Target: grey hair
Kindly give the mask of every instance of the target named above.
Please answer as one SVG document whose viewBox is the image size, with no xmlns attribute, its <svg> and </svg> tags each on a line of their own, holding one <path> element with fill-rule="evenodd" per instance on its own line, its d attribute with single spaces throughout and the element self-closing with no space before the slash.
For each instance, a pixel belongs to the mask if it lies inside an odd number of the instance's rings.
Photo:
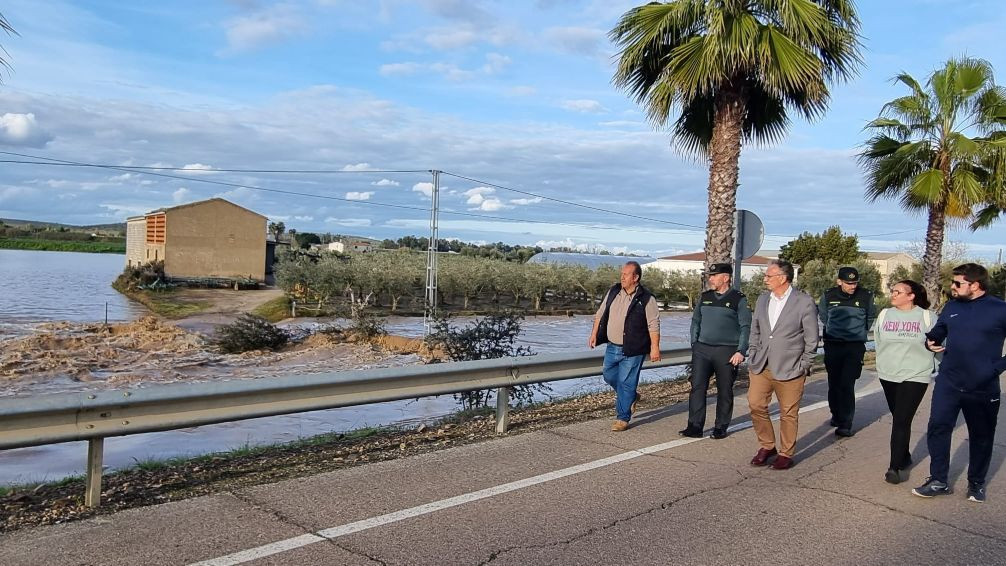
<svg viewBox="0 0 1006 566">
<path fill-rule="evenodd" d="M 785 260 L 780 259 L 776 259 L 769 262 L 769 265 L 775 265 L 782 273 L 788 283 L 793 283 L 795 272 L 793 264 Z"/>
</svg>

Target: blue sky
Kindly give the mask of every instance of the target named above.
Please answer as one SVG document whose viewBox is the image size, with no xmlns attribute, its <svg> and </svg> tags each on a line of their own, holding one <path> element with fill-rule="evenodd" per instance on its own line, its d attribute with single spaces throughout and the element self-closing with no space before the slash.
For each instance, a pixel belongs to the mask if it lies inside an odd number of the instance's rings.
<svg viewBox="0 0 1006 566">
<path fill-rule="evenodd" d="M 7 164 L 0 167 L 0 216 L 84 224 L 110 222 L 164 206 L 221 195 L 297 229 L 393 238 L 428 231 L 430 168 L 476 179 L 443 176 L 441 198 L 442 214 L 440 235 L 467 240 L 574 246 L 665 255 L 700 250 L 704 241 L 706 165 L 675 152 L 665 132 L 654 130 L 634 103 L 611 85 L 614 50 L 606 35 L 620 15 L 637 3 L 615 0 L 464 1 L 460 0 L 333 0 L 154 2 L 16 0 L 4 2 L 3 13 L 21 36 L 0 38 L 14 68 L 0 87 L 0 151 L 78 162 L 126 166 L 187 167 L 170 178 L 107 169 Z M 1006 24 L 1001 4 L 990 0 L 860 2 L 865 64 L 855 81 L 834 87 L 830 112 L 816 123 L 795 120 L 785 142 L 769 148 L 746 147 L 742 157 L 738 204 L 764 219 L 769 249 L 804 231 L 818 232 L 834 224 L 860 235 L 863 249 L 893 251 L 923 238 L 925 219 L 906 215 L 893 203 L 864 203 L 861 174 L 854 157 L 865 136 L 862 129 L 886 101 L 904 93 L 889 79 L 902 70 L 922 78 L 947 58 L 964 54 L 989 59 L 1003 78 L 1006 57 L 997 42 Z M 995 257 L 1003 228 L 975 233 L 956 231 L 950 238 L 967 243 L 974 256 Z M 329 169 L 355 172 L 324 174 L 225 173 L 213 169 Z M 642 220 L 538 198 L 499 187 L 653 219 Z M 319 198 L 258 190 L 249 187 L 333 197 Z M 374 170 L 419 170 L 415 173 L 381 173 Z"/>
</svg>

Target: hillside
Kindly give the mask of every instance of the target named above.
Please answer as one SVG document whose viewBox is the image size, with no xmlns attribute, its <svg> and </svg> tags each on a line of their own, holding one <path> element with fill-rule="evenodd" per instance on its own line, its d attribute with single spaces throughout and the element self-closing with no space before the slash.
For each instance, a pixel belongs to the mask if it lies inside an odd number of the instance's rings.
<svg viewBox="0 0 1006 566">
<path fill-rule="evenodd" d="M 64 229 L 70 231 L 111 232 L 124 233 L 126 228 L 126 223 L 121 223 L 86 225 L 74 225 L 43 221 L 0 218 L 0 222 L 8 226 L 19 228 L 23 228 L 29 225 L 37 229 L 50 229 L 55 230 Z"/>
</svg>

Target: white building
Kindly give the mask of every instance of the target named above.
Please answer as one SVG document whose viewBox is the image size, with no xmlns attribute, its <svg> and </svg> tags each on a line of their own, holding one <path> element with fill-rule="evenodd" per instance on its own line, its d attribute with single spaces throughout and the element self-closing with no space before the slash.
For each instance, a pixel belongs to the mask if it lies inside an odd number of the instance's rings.
<svg viewBox="0 0 1006 566">
<path fill-rule="evenodd" d="M 705 258 L 704 252 L 692 253 L 658 258 L 655 262 L 647 264 L 647 268 L 657 268 L 666 272 L 695 271 L 701 272 L 704 268 Z M 748 279 L 756 274 L 764 271 L 771 260 L 763 256 L 755 255 L 742 262 L 741 269 L 741 279 Z"/>
<path fill-rule="evenodd" d="M 893 271 L 899 267 L 905 267 L 909 269 L 916 263 L 915 259 L 909 255 L 902 252 L 866 252 L 866 259 L 875 265 L 880 273 L 883 283 L 886 284 L 887 279 Z"/>
<path fill-rule="evenodd" d="M 326 248 L 329 251 L 334 251 L 340 253 L 354 252 L 355 253 L 366 253 L 372 251 L 372 245 L 370 241 L 364 240 L 349 240 L 329 243 Z"/>
</svg>

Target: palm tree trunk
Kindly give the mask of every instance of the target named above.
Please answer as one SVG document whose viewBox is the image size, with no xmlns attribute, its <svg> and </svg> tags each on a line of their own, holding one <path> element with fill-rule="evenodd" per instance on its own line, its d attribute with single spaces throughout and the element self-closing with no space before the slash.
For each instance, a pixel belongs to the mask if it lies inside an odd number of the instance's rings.
<svg viewBox="0 0 1006 566">
<path fill-rule="evenodd" d="M 710 149 L 708 201 L 707 236 L 705 244 L 705 265 L 706 269 L 711 263 L 730 262 L 732 255 L 734 239 L 734 228 L 733 223 L 736 206 L 736 192 L 738 184 L 740 155 L 745 107 L 743 103 L 743 94 L 739 87 L 724 89 L 717 100 Z"/>
<path fill-rule="evenodd" d="M 940 283 L 942 258 L 942 249 L 945 235 L 946 221 L 945 205 L 941 204 L 931 208 L 929 214 L 924 254 L 923 259 L 923 279 L 922 283 L 933 305 L 942 304 Z"/>
</svg>

